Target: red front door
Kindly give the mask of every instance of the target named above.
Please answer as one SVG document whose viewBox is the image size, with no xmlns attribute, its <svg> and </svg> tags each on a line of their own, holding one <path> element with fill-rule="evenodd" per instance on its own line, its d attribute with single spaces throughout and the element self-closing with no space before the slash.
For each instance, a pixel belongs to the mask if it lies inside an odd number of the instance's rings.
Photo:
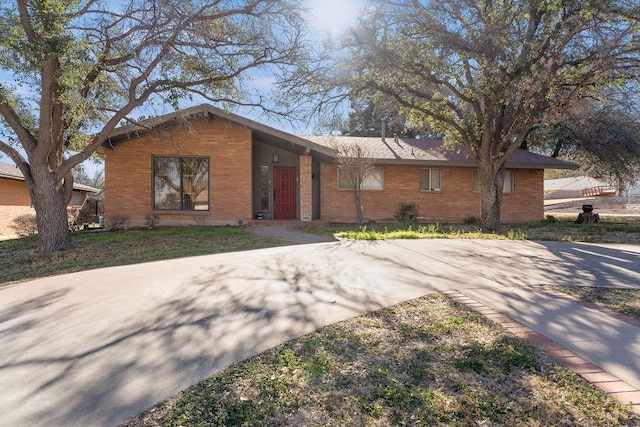
<svg viewBox="0 0 640 427">
<path fill-rule="evenodd" d="M 274 181 L 274 219 L 296 219 L 296 167 L 273 167 Z"/>
</svg>

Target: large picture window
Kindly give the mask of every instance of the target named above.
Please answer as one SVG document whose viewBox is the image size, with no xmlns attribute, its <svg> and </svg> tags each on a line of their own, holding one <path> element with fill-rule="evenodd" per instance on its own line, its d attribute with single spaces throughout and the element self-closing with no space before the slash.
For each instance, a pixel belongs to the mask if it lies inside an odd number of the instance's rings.
<svg viewBox="0 0 640 427">
<path fill-rule="evenodd" d="M 429 191 L 434 192 L 441 191 L 441 170 L 429 168 L 430 169 L 421 169 L 420 173 L 420 191 Z"/>
<path fill-rule="evenodd" d="M 203 211 L 209 210 L 209 159 L 201 157 L 167 157 L 155 156 L 153 160 L 153 175 L 154 179 L 153 196 L 154 210 L 170 210 Z"/>
<path fill-rule="evenodd" d="M 503 193 L 515 193 L 515 171 L 512 169 L 506 169 L 504 174 Z M 478 171 L 474 169 L 473 172 L 473 192 L 479 192 L 479 180 Z"/>
<path fill-rule="evenodd" d="M 373 167 L 365 177 L 362 183 L 362 190 L 384 190 L 384 171 L 382 167 Z M 345 189 L 353 189 L 353 184 L 347 169 L 338 166 L 338 188 L 342 190 Z"/>
</svg>

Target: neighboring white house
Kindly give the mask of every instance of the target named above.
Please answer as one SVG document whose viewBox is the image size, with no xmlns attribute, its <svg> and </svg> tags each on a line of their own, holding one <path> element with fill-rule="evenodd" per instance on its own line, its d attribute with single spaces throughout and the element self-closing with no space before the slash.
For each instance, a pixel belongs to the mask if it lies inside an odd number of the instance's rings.
<svg viewBox="0 0 640 427">
<path fill-rule="evenodd" d="M 579 177 L 573 177 L 545 180 L 544 183 L 544 199 L 555 199 L 580 198 L 585 197 L 585 190 L 593 189 L 599 187 L 603 187 L 608 188 L 609 185 L 595 178 L 583 176 Z"/>
</svg>

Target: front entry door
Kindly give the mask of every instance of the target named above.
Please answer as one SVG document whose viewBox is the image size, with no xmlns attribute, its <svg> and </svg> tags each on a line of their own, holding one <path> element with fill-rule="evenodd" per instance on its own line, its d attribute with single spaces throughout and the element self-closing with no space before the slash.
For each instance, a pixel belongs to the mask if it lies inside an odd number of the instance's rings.
<svg viewBox="0 0 640 427">
<path fill-rule="evenodd" d="M 296 167 L 273 167 L 274 181 L 274 219 L 296 219 Z"/>
</svg>

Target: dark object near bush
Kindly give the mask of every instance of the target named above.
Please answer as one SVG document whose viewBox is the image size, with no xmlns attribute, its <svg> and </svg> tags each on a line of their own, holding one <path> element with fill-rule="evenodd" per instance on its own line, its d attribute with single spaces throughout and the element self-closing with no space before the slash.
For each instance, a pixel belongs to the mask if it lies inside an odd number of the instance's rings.
<svg viewBox="0 0 640 427">
<path fill-rule="evenodd" d="M 576 223 L 580 224 L 583 223 L 600 223 L 599 215 L 593 213 L 593 205 L 589 204 L 583 204 L 582 207 L 583 212 L 579 214 Z"/>
<path fill-rule="evenodd" d="M 394 216 L 397 220 L 402 221 L 413 220 L 418 217 L 418 205 L 414 202 L 404 202 L 398 204 L 398 208 Z"/>
</svg>

